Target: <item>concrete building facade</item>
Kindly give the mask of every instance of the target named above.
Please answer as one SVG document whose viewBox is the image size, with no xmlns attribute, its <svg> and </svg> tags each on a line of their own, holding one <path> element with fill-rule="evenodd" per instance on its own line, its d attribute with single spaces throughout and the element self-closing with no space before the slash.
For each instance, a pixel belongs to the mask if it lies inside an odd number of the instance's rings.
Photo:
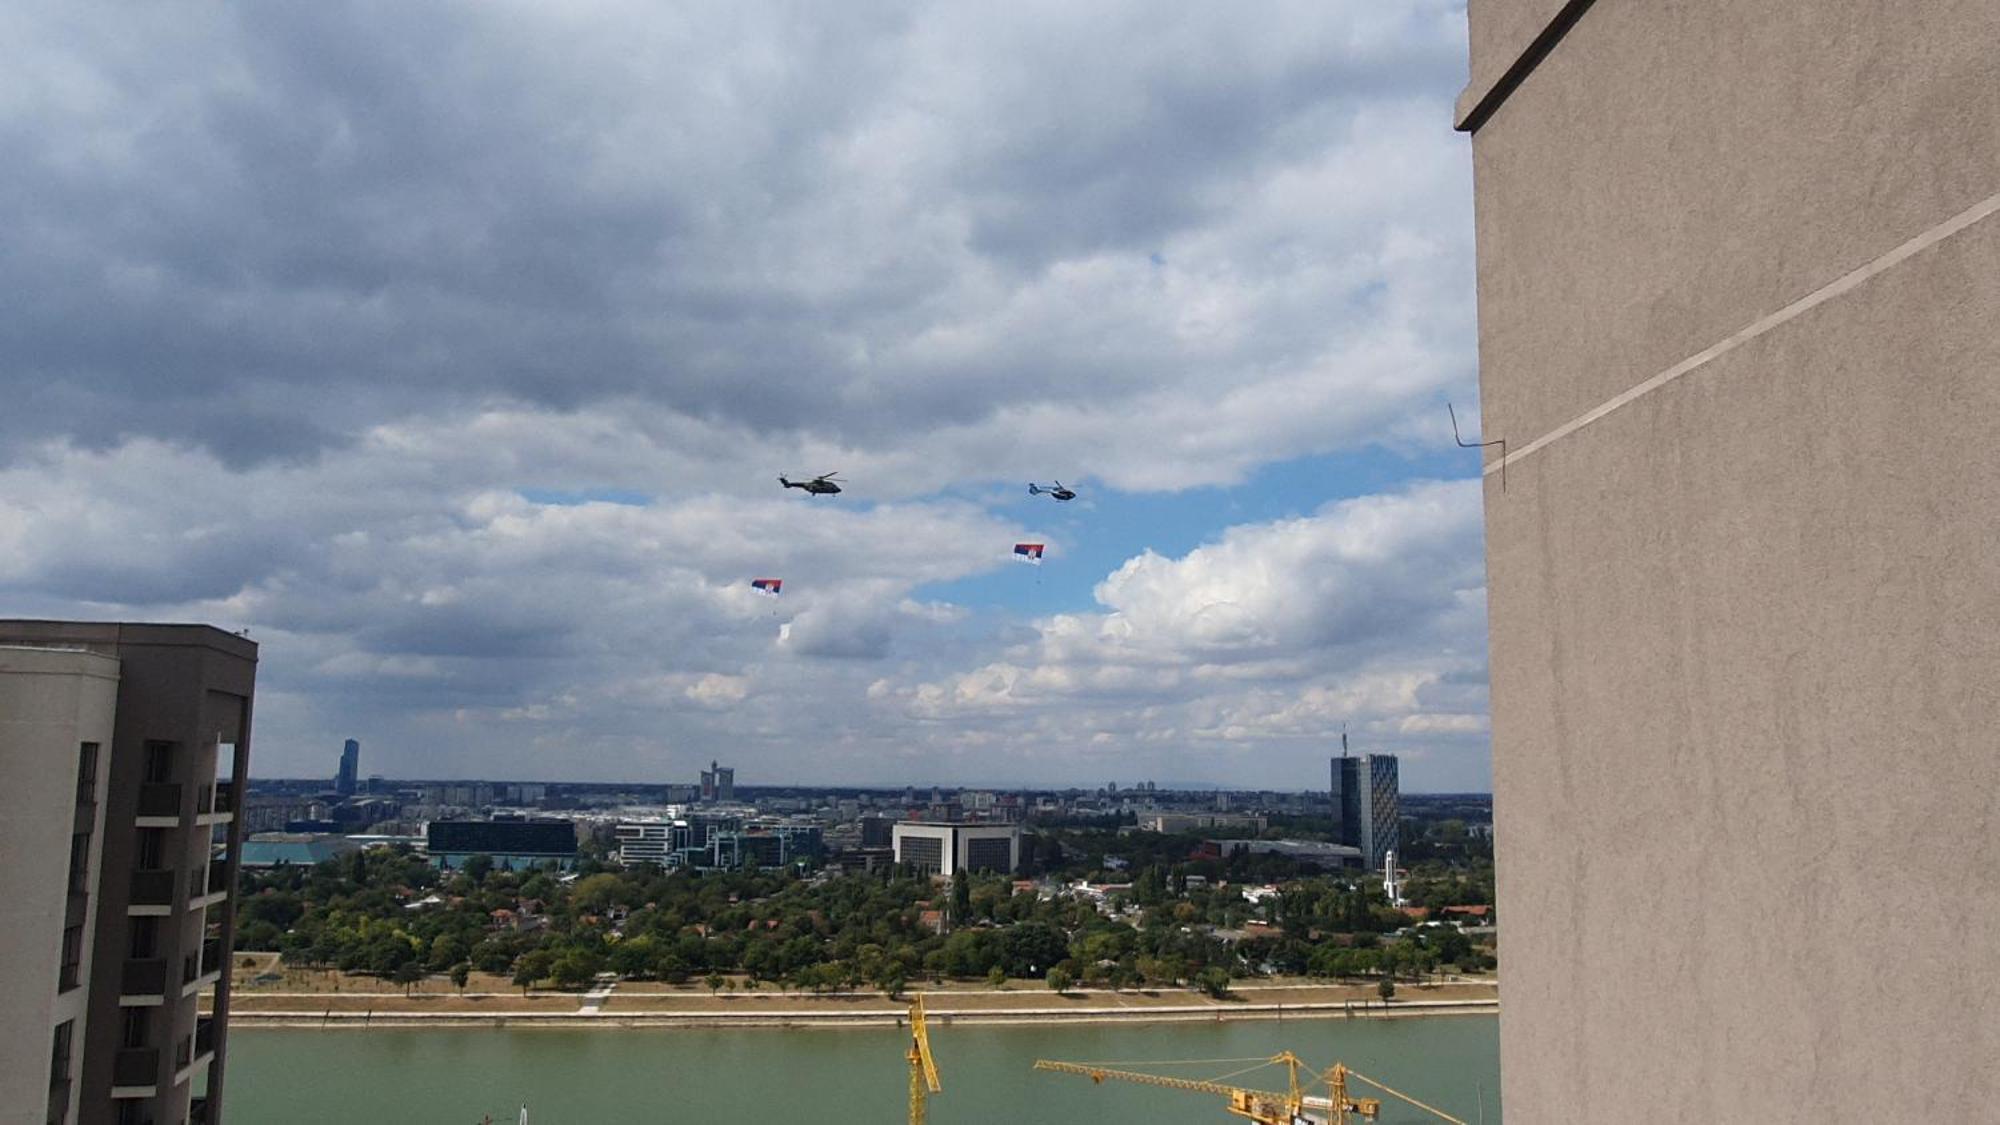
<svg viewBox="0 0 2000 1125">
<path fill-rule="evenodd" d="M 1458 106 L 1475 167 L 1483 434 L 1486 514 L 1499 909 L 1507 917 L 1501 1034 L 1505 1110 L 1518 1121 L 1866 1121 L 1884 1107 L 1913 1120 L 1990 1120 L 2000 1096 L 2000 978 L 1975 968 L 2000 922 L 2000 462 L 1989 432 L 2000 411 L 2000 10 L 1991 0 L 1747 4 L 1708 0 L 1470 0 L 1471 81 Z"/>
<path fill-rule="evenodd" d="M 1012 873 L 1018 870 L 1020 859 L 1021 827 L 1012 823 L 970 823 L 898 822 L 893 825 L 892 836 L 896 863 L 909 863 L 923 874 L 950 876 L 961 870 Z"/>
<path fill-rule="evenodd" d="M 242 833 L 234 812 L 247 769 L 256 648 L 251 641 L 205 626 L 16 621 L 0 625 L 0 783 L 7 793 L 8 815 L 0 834 L 0 871 L 10 904 L 23 903 L 22 925 L 0 931 L 0 957 L 39 976 L 56 949 L 58 986 L 53 1009 L 21 1013 L 46 1097 L 6 1103 L 10 1114 L 26 1105 L 47 1104 L 47 1120 L 92 1125 L 207 1125 L 221 1120 L 229 991 L 226 971 L 234 924 L 232 900 Z M 0 1055 L 0 1083 L 10 1094 L 22 1087 L 12 1050 Z M 4 1001 L 37 1007 L 41 983 L 23 978 L 29 997 Z M 68 843 L 51 846 L 58 820 L 69 820 Z M 67 1036 L 44 1029 L 47 1018 L 71 1028 Z M 214 995 L 209 1015 L 197 1010 L 203 992 Z M 64 907 L 54 919 L 47 913 L 58 896 Z"/>
<path fill-rule="evenodd" d="M 77 1121 L 81 1056 L 90 1017 L 87 988 L 97 948 L 90 936 L 102 896 L 92 893 L 102 869 L 104 767 L 113 744 L 118 682 L 118 661 L 89 652 L 0 647 L 0 763 L 4 763 L 6 810 L 0 822 L 0 936 L 0 962 L 7 966 L 9 986 L 0 990 L 0 1021 L 10 1032 L 0 1036 L 0 1105 L 11 1119 L 66 1125 Z"/>
</svg>

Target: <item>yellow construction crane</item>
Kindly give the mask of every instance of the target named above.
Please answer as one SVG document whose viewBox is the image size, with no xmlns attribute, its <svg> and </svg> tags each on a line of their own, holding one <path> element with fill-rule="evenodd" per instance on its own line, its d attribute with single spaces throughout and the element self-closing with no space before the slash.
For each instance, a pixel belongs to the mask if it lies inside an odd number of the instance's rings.
<svg viewBox="0 0 2000 1125">
<path fill-rule="evenodd" d="M 906 1056 L 910 1065 L 909 1108 L 909 1125 L 925 1125 L 928 1097 L 941 1092 L 937 1068 L 929 1045 L 922 994 L 917 994 L 910 1007 L 912 1040 Z"/>
<path fill-rule="evenodd" d="M 1308 1095 L 1298 1079 L 1304 1063 L 1290 1051 L 1265 1059 L 1204 1060 L 1211 1063 L 1252 1063 L 1248 1069 L 1270 1065 L 1286 1066 L 1288 1076 L 1287 1089 L 1284 1093 L 1248 1089 L 1217 1080 L 1196 1080 L 1114 1069 L 1099 1065 L 1037 1059 L 1033 1069 L 1082 1075 L 1100 1084 L 1109 1079 L 1224 1096 L 1228 1113 L 1265 1125 L 1297 1125 L 1318 1120 L 1305 1114 L 1308 1108 L 1330 1111 L 1329 1125 L 1346 1125 L 1356 1118 L 1365 1121 L 1376 1121 L 1381 1107 L 1381 1099 L 1350 1096 L 1346 1080 L 1354 1078 L 1455 1125 L 1467 1125 L 1457 1118 L 1354 1071 L 1339 1062 L 1318 1076 L 1330 1089 L 1326 1098 Z M 1235 1077 L 1241 1070 L 1221 1077 Z M 1307 1067 L 1308 1074 L 1318 1074 Z"/>
</svg>

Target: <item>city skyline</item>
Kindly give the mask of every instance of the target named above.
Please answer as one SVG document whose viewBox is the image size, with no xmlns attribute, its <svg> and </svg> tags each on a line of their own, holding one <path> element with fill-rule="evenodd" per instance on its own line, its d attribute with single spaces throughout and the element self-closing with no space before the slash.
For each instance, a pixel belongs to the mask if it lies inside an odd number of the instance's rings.
<svg viewBox="0 0 2000 1125">
<path fill-rule="evenodd" d="M 1412 787 L 1470 790 L 1488 785 L 1485 606 L 1477 458 L 1453 445 L 1445 404 L 1477 418 L 1469 160 L 1448 119 L 1466 71 L 1462 4 L 1296 4 L 1253 22 L 1219 10 L 1163 20 L 1145 4 L 921 12 L 859 4 L 792 13 L 610 9 L 34 11 L 16 25 L 14 82 L 49 94 L 7 102 L 20 237 L 0 276 L 27 299 L 0 311 L 15 359 L 1 375 L 19 408 L 0 421 L 0 599 L 15 617 L 209 621 L 260 643 L 260 770 L 323 774 L 328 747 L 355 736 L 383 774 L 667 775 L 722 748 L 750 774 L 1092 784 L 1122 776 L 1306 786 L 1340 727 L 1402 760 Z M 838 469 L 844 492 L 811 497 L 777 482 Z M 1026 489 L 1056 478 L 1078 493 L 1065 503 Z M 1012 561 L 1021 542 L 1046 545 L 1038 568 Z"/>
</svg>

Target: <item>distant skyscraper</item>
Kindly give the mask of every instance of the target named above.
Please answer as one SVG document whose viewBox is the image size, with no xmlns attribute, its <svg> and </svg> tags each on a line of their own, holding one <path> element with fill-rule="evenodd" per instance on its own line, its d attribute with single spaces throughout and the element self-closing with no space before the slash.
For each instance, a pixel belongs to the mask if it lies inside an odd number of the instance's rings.
<svg viewBox="0 0 2000 1125">
<path fill-rule="evenodd" d="M 353 795 L 357 789 L 359 748 L 358 740 L 348 739 L 344 744 L 335 781 L 335 790 L 343 796 Z"/>
<path fill-rule="evenodd" d="M 701 799 L 705 802 L 731 802 L 735 800 L 733 767 L 721 767 L 717 762 L 712 760 L 710 768 L 701 772 L 700 779 Z"/>
<path fill-rule="evenodd" d="M 1340 830 L 1340 843 L 1361 849 L 1364 863 L 1371 868 L 1380 869 L 1388 853 L 1399 846 L 1400 803 L 1398 759 L 1392 755 L 1371 754 L 1358 757 L 1343 756 L 1332 759 L 1332 805 Z"/>
</svg>

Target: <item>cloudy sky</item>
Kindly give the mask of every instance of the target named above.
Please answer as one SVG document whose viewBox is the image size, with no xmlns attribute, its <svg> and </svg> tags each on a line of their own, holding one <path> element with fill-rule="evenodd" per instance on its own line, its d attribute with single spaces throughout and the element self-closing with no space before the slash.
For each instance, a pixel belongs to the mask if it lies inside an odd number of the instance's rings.
<svg viewBox="0 0 2000 1125">
<path fill-rule="evenodd" d="M 1476 408 L 1468 147 L 1448 126 L 1465 68 L 1463 0 L 1318 0 L 1253 6 L 532 3 L 5 5 L 9 66 L 0 69 L 0 287 L 0 614 L 209 621 L 260 641 L 256 773 L 330 775 L 342 737 L 362 739 L 364 771 L 400 777 L 687 779 L 712 756 L 736 763 L 743 782 L 1098 785 L 1115 780 L 1322 788 L 1343 723 L 1359 748 L 1401 753 L 1407 790 L 1487 787 L 1485 623 L 1477 460 L 1451 446 L 1444 403 Z M 845 494 L 813 499 L 774 480 L 835 470 Z M 1083 494 L 1061 507 L 1024 486 L 1056 477 Z M 1017 541 L 1048 544 L 1040 569 L 1009 559 Z M 783 577 L 777 600 L 747 585 Z"/>
</svg>

